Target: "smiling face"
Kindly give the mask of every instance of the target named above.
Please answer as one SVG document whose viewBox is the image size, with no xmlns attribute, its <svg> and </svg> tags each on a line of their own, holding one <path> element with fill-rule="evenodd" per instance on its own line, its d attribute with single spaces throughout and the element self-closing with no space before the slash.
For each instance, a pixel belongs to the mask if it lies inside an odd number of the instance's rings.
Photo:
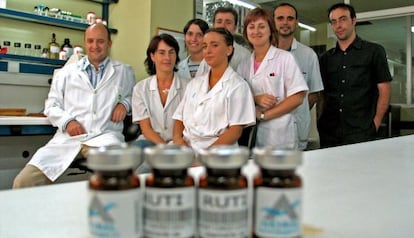
<svg viewBox="0 0 414 238">
<path fill-rule="evenodd" d="M 342 8 L 338 8 L 336 9 L 331 11 L 329 15 L 329 20 L 331 24 L 333 30 L 336 36 L 339 41 L 345 41 L 352 40 L 355 36 L 355 30 L 356 18 L 351 18 L 351 14 L 349 10 L 347 9 Z"/>
<path fill-rule="evenodd" d="M 176 64 L 177 56 L 175 49 L 167 44 L 162 40 L 161 40 L 158 45 L 157 50 L 153 53 L 151 53 L 151 59 L 153 62 L 155 66 L 157 74 L 159 72 L 165 72 L 169 73 L 173 72 L 175 64 Z"/>
<path fill-rule="evenodd" d="M 209 32 L 204 35 L 203 44 L 203 55 L 205 60 L 209 66 L 213 68 L 218 67 L 224 64 L 227 65 L 228 63 L 228 56 L 232 53 L 233 49 L 233 46 L 229 45 L 227 45 L 224 36 L 216 32 Z"/>
<path fill-rule="evenodd" d="M 231 32 L 233 34 L 236 32 L 237 28 L 236 21 L 235 23 L 235 18 L 233 14 L 229 12 L 217 12 L 214 19 L 213 26 L 215 28 L 224 28 Z"/>
<path fill-rule="evenodd" d="M 109 50 L 112 44 L 112 42 L 109 38 L 108 32 L 106 28 L 103 24 L 96 24 L 89 27 L 85 32 L 85 37 L 84 39 L 85 43 L 85 47 L 90 63 L 97 67 L 100 63 L 104 61 L 109 54 Z"/>
<path fill-rule="evenodd" d="M 260 17 L 248 23 L 246 30 L 247 32 L 247 37 L 248 41 L 252 44 L 254 48 L 261 46 L 270 45 L 270 39 L 269 39 L 271 35 L 270 28 L 268 22 L 262 17 Z"/>
<path fill-rule="evenodd" d="M 286 37 L 293 35 L 295 31 L 298 21 L 296 17 L 296 13 L 294 9 L 292 7 L 288 6 L 280 6 L 275 9 L 274 14 L 274 22 L 279 36 Z"/>
<path fill-rule="evenodd" d="M 191 24 L 186 34 L 185 35 L 185 42 L 187 49 L 191 56 L 193 54 L 199 53 L 202 51 L 203 37 L 204 34 L 203 33 L 199 26 L 195 24 Z"/>
</svg>

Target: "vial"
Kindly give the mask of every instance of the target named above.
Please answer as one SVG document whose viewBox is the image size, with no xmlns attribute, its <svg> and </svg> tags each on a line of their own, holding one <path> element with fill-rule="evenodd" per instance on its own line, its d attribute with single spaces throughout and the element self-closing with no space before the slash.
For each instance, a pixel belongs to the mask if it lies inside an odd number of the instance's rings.
<svg viewBox="0 0 414 238">
<path fill-rule="evenodd" d="M 209 149 L 200 151 L 200 160 L 206 168 L 206 174 L 200 177 L 198 192 L 198 227 L 198 235 L 203 238 L 226 237 L 245 238 L 250 236 L 248 234 L 249 230 L 248 209 L 249 205 L 248 200 L 248 183 L 247 179 L 241 172 L 242 165 L 245 165 L 249 157 L 249 151 L 246 147 L 230 146 L 216 146 Z"/>
<path fill-rule="evenodd" d="M 13 53 L 11 51 L 11 45 L 10 41 L 3 41 L 3 48 L 7 48 L 7 49 L 6 53 L 9 54 Z"/>
<path fill-rule="evenodd" d="M 30 43 L 26 43 L 24 44 L 25 52 L 24 50 L 24 55 L 28 56 L 32 56 L 32 48 Z"/>
<path fill-rule="evenodd" d="M 144 203 L 144 237 L 150 238 L 157 237 L 195 237 L 195 223 L 196 217 L 195 198 L 196 192 L 194 184 L 194 179 L 188 175 L 187 168 L 190 166 L 194 159 L 193 151 L 187 147 L 182 147 L 175 145 L 157 145 L 157 146 L 145 148 L 144 152 L 146 161 L 151 166 L 151 173 L 146 179 L 146 183 Z"/>
<path fill-rule="evenodd" d="M 14 42 L 14 46 L 12 54 L 19 55 L 21 55 L 22 54 L 21 49 L 21 43 L 19 42 Z"/>
<path fill-rule="evenodd" d="M 142 237 L 142 195 L 140 191 L 140 181 L 134 171 L 142 161 L 141 156 L 141 151 L 138 147 L 130 148 L 126 146 L 119 147 L 104 147 L 90 150 L 88 155 L 87 164 L 90 169 L 94 170 L 94 174 L 89 178 L 89 207 L 88 211 L 89 229 L 91 237 Z"/>
<path fill-rule="evenodd" d="M 288 238 L 301 238 L 302 200 L 302 180 L 295 172 L 296 167 L 300 165 L 302 160 L 302 155 L 300 151 L 288 149 L 264 148 L 254 148 L 253 153 L 256 163 L 260 169 L 260 173 L 254 180 L 254 202 L 253 237 L 260 238 L 264 237 L 268 238 L 277 238 L 281 237 Z"/>
<path fill-rule="evenodd" d="M 41 45 L 37 44 L 35 45 L 34 46 L 34 56 L 37 57 L 41 57 L 42 55 L 42 50 Z"/>
</svg>

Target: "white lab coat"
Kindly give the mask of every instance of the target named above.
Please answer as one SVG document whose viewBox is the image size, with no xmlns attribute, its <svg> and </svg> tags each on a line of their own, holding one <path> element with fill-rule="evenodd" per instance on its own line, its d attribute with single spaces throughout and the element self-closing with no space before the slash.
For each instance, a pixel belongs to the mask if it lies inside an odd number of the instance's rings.
<svg viewBox="0 0 414 238">
<path fill-rule="evenodd" d="M 278 97 L 278 101 L 282 101 L 289 96 L 302 91 L 307 91 L 308 88 L 301 72 L 293 56 L 288 52 L 271 46 L 256 73 L 254 73 L 253 63 L 254 61 L 254 54 L 248 59 L 242 62 L 239 66 L 237 72 L 247 80 L 252 89 L 254 96 L 266 93 Z M 297 129 L 295 118 L 292 112 L 271 120 L 260 122 L 258 126 L 256 141 L 256 146 L 260 147 L 267 146 L 280 146 L 293 148 L 297 148 L 298 144 Z"/>
<path fill-rule="evenodd" d="M 180 77 L 176 72 L 173 81 L 169 91 L 165 106 L 162 105 L 158 88 L 156 74 L 137 83 L 133 89 L 132 104 L 132 117 L 133 122 L 137 122 L 141 120 L 149 118 L 151 123 L 152 129 L 156 132 L 166 141 L 172 141 L 173 126 L 174 122 L 172 118 L 173 115 L 180 102 L 184 96 L 185 89 L 190 79 Z M 139 139 L 145 139 L 144 135 L 140 135 Z"/>
<path fill-rule="evenodd" d="M 182 121 L 185 128 L 183 134 L 186 141 L 196 152 L 200 150 L 208 147 L 216 141 L 226 130 L 229 126 L 236 125 L 240 125 L 247 126 L 255 124 L 255 110 L 253 97 L 247 83 L 230 67 L 228 67 L 221 78 L 211 90 L 209 90 L 209 73 L 195 78 L 188 83 L 184 98 L 174 114 L 173 119 Z"/>
<path fill-rule="evenodd" d="M 177 72 L 180 77 L 185 78 L 191 79 L 192 78 L 190 73 L 188 65 L 188 61 L 190 57 L 191 56 L 187 56 L 184 60 L 181 60 L 177 66 L 178 72 Z"/>
<path fill-rule="evenodd" d="M 52 125 L 59 128 L 53 138 L 43 147 L 38 150 L 28 163 L 38 168 L 52 181 L 56 180 L 69 166 L 79 152 L 82 144 L 94 147 L 118 144 L 124 141 L 122 133 L 123 125 L 123 121 L 115 123 L 111 121 L 112 113 L 115 107 L 120 101 L 125 100 L 130 104 L 131 103 L 132 89 L 135 83 L 135 77 L 132 68 L 114 60 L 110 60 L 105 69 L 103 77 L 97 84 L 95 90 L 91 84 L 86 70 L 81 70 L 86 58 L 86 57 L 77 62 L 67 65 L 58 71 L 53 80 L 48 97 L 45 103 L 45 113 Z M 76 119 L 85 129 L 87 133 L 83 135 L 72 137 L 64 131 L 65 123 L 71 119 Z"/>
</svg>

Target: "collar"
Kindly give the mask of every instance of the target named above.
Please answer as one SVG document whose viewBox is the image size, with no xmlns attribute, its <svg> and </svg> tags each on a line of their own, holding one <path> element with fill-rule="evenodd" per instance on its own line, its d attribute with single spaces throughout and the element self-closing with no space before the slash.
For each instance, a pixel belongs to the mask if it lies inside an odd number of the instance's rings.
<svg viewBox="0 0 414 238">
<path fill-rule="evenodd" d="M 81 69 L 83 70 L 87 70 L 88 68 L 92 68 L 93 66 L 90 62 L 88 58 L 89 57 L 83 57 L 84 61 L 82 62 Z M 99 67 L 101 70 L 104 69 L 109 62 L 110 61 L 109 57 L 106 57 L 99 65 Z"/>
<path fill-rule="evenodd" d="M 363 44 L 363 41 L 357 34 L 356 37 L 352 43 L 350 44 L 346 50 L 351 49 L 349 48 L 361 49 Z M 337 41 L 335 48 L 332 50 L 331 54 L 335 54 L 337 52 L 341 52 L 341 50 Z"/>
</svg>

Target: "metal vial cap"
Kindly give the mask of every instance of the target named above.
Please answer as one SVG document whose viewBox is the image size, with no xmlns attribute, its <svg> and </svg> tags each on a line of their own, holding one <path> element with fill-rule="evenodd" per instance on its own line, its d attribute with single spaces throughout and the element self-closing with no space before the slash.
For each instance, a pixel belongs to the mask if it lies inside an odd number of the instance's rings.
<svg viewBox="0 0 414 238">
<path fill-rule="evenodd" d="M 90 169 L 100 171 L 116 171 L 121 170 L 134 169 L 138 167 L 142 162 L 141 149 L 137 147 L 129 147 L 125 144 L 117 146 L 111 146 L 95 148 L 90 149 L 88 153 L 87 165 Z"/>
<path fill-rule="evenodd" d="M 302 163 L 302 152 L 297 150 L 290 149 L 270 148 L 253 148 L 253 154 L 255 162 L 262 168 L 267 169 L 281 170 L 294 169 Z"/>
<path fill-rule="evenodd" d="M 168 145 L 160 144 L 152 147 L 148 147 L 144 149 L 144 155 L 147 162 L 152 168 L 159 169 L 166 169 L 170 170 L 177 169 L 183 169 L 189 167 L 193 163 L 194 159 L 194 154 L 191 148 L 182 146 L 174 145 Z"/>
<path fill-rule="evenodd" d="M 224 146 L 214 146 L 208 149 L 202 150 L 200 152 L 200 160 L 206 167 L 216 169 L 234 169 L 241 168 L 247 161 L 249 157 L 249 152 L 248 148 L 244 147 L 223 145 Z"/>
</svg>

